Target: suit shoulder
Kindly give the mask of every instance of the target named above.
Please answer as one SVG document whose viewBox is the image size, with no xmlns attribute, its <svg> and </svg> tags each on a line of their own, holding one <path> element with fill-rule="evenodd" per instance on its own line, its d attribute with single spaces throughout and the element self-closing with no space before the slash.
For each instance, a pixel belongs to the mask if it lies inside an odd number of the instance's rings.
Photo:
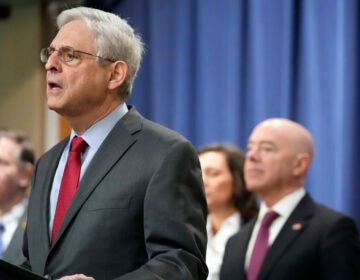
<svg viewBox="0 0 360 280">
<path fill-rule="evenodd" d="M 344 213 L 328 207 L 324 205 L 317 203 L 315 205 L 315 220 L 324 228 L 322 229 L 329 228 L 333 228 L 334 226 L 347 225 L 351 227 L 356 228 L 356 224 L 354 219 L 348 215 Z"/>
<path fill-rule="evenodd" d="M 144 130 L 147 134 L 152 135 L 155 137 L 161 138 L 174 140 L 187 142 L 189 140 L 184 137 L 184 136 L 177 132 L 160 124 L 144 118 L 143 121 L 144 126 Z"/>
<path fill-rule="evenodd" d="M 316 203 L 315 204 L 315 212 L 317 216 L 323 217 L 330 221 L 335 221 L 341 219 L 352 219 L 351 217 L 344 213 L 328 207 L 322 204 Z"/>
<path fill-rule="evenodd" d="M 144 117 L 138 112 L 134 106 L 129 106 L 129 111 L 121 120 L 121 122 L 132 135 L 134 131 L 135 132 L 140 132 L 139 135 L 143 135 L 148 138 L 152 139 L 152 138 L 156 139 L 160 141 L 162 140 L 166 142 L 176 141 L 185 142 L 189 142 L 189 140 L 179 133 L 163 125 L 148 119 Z"/>
<path fill-rule="evenodd" d="M 160 124 L 144 118 L 141 120 L 142 124 L 142 128 L 137 135 L 137 140 L 141 147 L 150 155 L 156 153 L 157 157 L 161 155 L 163 156 L 167 155 L 171 150 L 173 154 L 176 151 L 182 154 L 187 156 L 192 155 L 192 157 L 197 157 L 196 149 L 193 145 L 189 140 L 179 133 Z"/>
</svg>

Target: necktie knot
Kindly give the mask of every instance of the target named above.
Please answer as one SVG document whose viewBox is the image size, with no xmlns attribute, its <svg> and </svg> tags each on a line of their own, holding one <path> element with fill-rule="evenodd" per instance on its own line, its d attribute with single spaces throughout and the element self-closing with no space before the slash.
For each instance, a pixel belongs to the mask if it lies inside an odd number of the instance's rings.
<svg viewBox="0 0 360 280">
<path fill-rule="evenodd" d="M 261 226 L 262 227 L 264 227 L 269 228 L 269 227 L 272 223 L 279 215 L 277 212 L 273 211 L 268 211 L 265 215 L 262 221 Z"/>
<path fill-rule="evenodd" d="M 86 148 L 88 146 L 86 142 L 83 138 L 75 136 L 72 140 L 71 143 L 70 148 L 70 152 L 75 152 L 82 153 Z"/>
</svg>

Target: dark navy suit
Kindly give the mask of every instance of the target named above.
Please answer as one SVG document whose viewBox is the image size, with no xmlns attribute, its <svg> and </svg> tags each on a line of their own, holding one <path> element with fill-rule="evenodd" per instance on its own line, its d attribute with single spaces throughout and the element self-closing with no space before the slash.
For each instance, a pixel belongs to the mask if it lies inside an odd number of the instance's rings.
<svg viewBox="0 0 360 280">
<path fill-rule="evenodd" d="M 272 245 L 269 249 L 258 277 L 258 280 L 343 280 L 360 280 L 360 246 L 358 233 L 356 225 L 352 219 L 340 213 L 315 203 L 307 194 L 295 208 Z M 226 248 L 221 271 L 221 280 L 246 280 L 244 264 L 247 248 L 256 219 L 254 219 L 244 226 L 241 231 L 229 239 Z"/>
</svg>

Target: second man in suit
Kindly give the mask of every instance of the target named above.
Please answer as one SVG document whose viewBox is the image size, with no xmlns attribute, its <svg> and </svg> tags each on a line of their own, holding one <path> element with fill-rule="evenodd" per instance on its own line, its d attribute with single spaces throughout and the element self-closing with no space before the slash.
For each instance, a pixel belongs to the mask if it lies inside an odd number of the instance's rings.
<svg viewBox="0 0 360 280">
<path fill-rule="evenodd" d="M 352 280 L 360 279 L 360 249 L 358 232 L 354 221 L 350 217 L 314 202 L 304 188 L 306 176 L 313 157 L 313 141 L 310 132 L 299 124 L 288 119 L 274 118 L 263 121 L 257 125 L 249 137 L 244 168 L 244 174 L 247 188 L 256 193 L 261 200 L 260 211 L 258 217 L 250 222 L 237 234 L 231 238 L 227 244 L 221 272 L 221 280 L 245 279 L 250 280 L 304 280 L 339 280 L 343 279 Z"/>
</svg>

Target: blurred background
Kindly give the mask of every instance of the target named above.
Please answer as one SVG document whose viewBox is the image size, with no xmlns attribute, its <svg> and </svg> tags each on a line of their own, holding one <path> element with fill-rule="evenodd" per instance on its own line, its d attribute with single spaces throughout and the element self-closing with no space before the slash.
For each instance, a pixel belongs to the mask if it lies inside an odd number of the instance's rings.
<svg viewBox="0 0 360 280">
<path fill-rule="evenodd" d="M 314 198 L 324 204 L 353 216 L 360 226 L 360 172 L 359 157 L 360 109 L 359 77 L 360 8 L 358 0 L 136 0 L 70 1 L 0 0 L 0 126 L 22 129 L 30 135 L 39 156 L 67 134 L 69 130 L 65 122 L 46 108 L 45 91 L 45 72 L 39 60 L 39 52 L 42 47 L 48 46 L 56 32 L 53 20 L 62 9 L 82 5 L 99 8 L 116 13 L 127 20 L 143 38 L 146 45 L 146 53 L 130 99 L 127 103 L 132 104 L 146 117 L 182 133 L 196 146 L 214 142 L 228 142 L 245 149 L 248 137 L 254 125 L 268 117 L 286 117 L 301 123 L 312 132 L 315 143 L 315 158 L 305 186 Z"/>
</svg>

